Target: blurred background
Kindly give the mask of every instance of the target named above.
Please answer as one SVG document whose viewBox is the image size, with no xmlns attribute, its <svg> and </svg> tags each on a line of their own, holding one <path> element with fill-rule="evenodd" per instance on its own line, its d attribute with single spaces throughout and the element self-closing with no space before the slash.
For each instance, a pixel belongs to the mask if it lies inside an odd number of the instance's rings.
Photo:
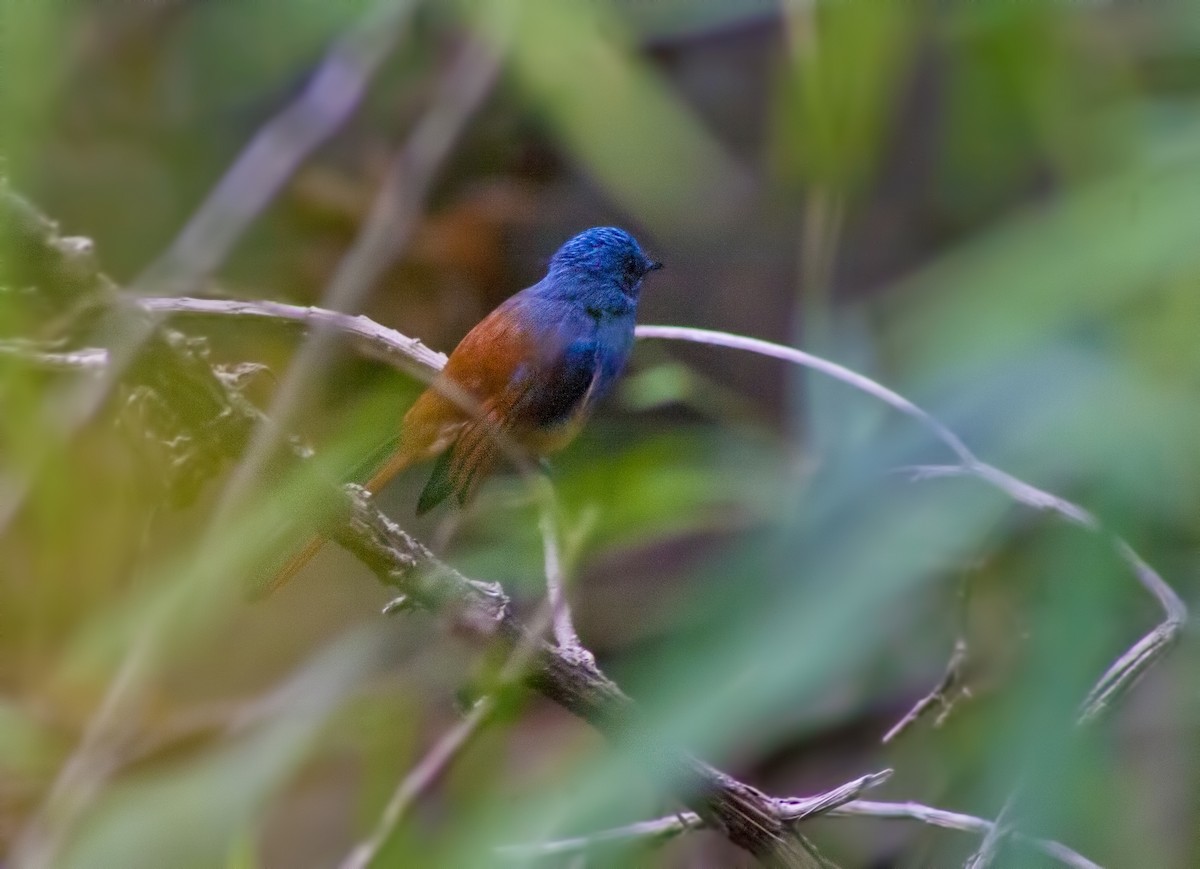
<svg viewBox="0 0 1200 869">
<path fill-rule="evenodd" d="M 417 219 L 389 250 L 358 311 L 444 352 L 503 298 L 538 279 L 559 243 L 592 224 L 623 225 L 667 268 L 647 280 L 638 319 L 746 334 L 817 352 L 883 382 L 930 410 L 986 461 L 1096 512 L 1191 602 L 1200 587 L 1200 13 L 1190 2 L 832 0 L 589 0 L 477 3 L 274 0 L 0 2 L 0 148 L 9 182 L 72 233 L 92 237 L 106 272 L 127 286 L 164 253 L 262 126 L 305 93 L 330 49 L 372 33 L 395 39 L 344 125 L 298 166 L 195 294 L 320 304 L 415 132 L 459 99 L 455 69 L 493 54 L 499 63 L 421 178 L 405 176 L 398 196 Z M 672 739 L 772 795 L 806 795 L 888 766 L 897 774 L 870 798 L 919 802 L 992 819 L 1019 780 L 1021 830 L 1059 840 L 1106 867 L 1200 866 L 1200 650 L 1187 634 L 1100 726 L 1069 733 L 1072 715 L 1103 670 L 1163 616 L 1106 542 L 965 477 L 914 481 L 903 469 L 955 459 L 927 430 L 873 399 L 775 360 L 713 347 L 642 341 L 619 388 L 554 468 L 573 611 L 583 643 Z M 336 866 L 373 829 L 392 790 L 459 714 L 485 659 L 428 615 L 380 616 L 388 592 L 350 556 L 331 545 L 282 593 L 252 604 L 239 593 L 258 563 L 270 518 L 312 493 L 267 482 L 261 515 L 214 540 L 209 532 L 229 471 L 181 486 L 153 398 L 122 388 L 69 445 L 55 449 L 0 543 L 0 851 L 58 866 Z M 482 732 L 388 838 L 375 866 L 526 865 L 497 846 L 575 836 L 676 811 L 668 786 L 547 700 L 525 694 Z M 535 502 L 517 476 L 493 478 L 470 509 L 412 516 L 425 471 L 412 471 L 381 496 L 383 509 L 468 576 L 501 582 L 526 613 L 544 594 Z M 421 383 L 342 349 L 311 370 L 292 429 L 336 468 L 353 468 L 392 432 Z M 907 820 L 825 819 L 804 827 L 830 858 L 847 867 L 960 866 L 978 839 Z M 220 364 L 263 363 L 245 391 L 267 407 L 302 339 L 287 327 L 212 319 L 175 321 Z M 46 445 L 44 402 L 79 378 L 0 359 L 0 461 L 11 472 Z M 21 270 L 19 246 L 0 241 L 2 337 L 81 341 Z M 752 863 L 715 833 L 698 832 L 670 841 L 537 865 L 725 867 Z M 886 747 L 880 739 L 940 679 L 960 631 L 968 643 L 964 697 L 939 728 L 937 708 Z M 1003 865 L 1057 865 L 1015 847 Z"/>
</svg>

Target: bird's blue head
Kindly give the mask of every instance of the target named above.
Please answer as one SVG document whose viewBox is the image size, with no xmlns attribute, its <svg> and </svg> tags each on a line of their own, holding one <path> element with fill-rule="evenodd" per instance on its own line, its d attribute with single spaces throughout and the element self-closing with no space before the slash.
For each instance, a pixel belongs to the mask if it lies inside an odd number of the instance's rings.
<svg viewBox="0 0 1200 869">
<path fill-rule="evenodd" d="M 594 227 L 578 234 L 563 244 L 550 260 L 548 279 L 556 282 L 563 279 L 581 280 L 589 284 L 616 285 L 624 295 L 636 300 L 644 275 L 659 268 L 663 265 L 647 257 L 637 242 L 627 231 L 614 227 Z"/>
</svg>

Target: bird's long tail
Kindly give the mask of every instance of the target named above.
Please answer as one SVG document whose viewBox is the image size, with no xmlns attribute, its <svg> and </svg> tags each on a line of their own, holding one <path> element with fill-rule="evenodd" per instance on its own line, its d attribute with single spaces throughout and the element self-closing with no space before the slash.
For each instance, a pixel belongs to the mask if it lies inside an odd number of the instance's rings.
<svg viewBox="0 0 1200 869">
<path fill-rule="evenodd" d="M 418 458 L 397 439 L 391 439 L 381 447 L 391 451 L 383 463 L 363 486 L 371 495 L 376 493 Z M 268 582 L 257 590 L 256 596 L 265 597 L 275 592 L 293 578 L 324 546 L 326 539 L 319 535 L 314 536 L 275 573 Z"/>
</svg>

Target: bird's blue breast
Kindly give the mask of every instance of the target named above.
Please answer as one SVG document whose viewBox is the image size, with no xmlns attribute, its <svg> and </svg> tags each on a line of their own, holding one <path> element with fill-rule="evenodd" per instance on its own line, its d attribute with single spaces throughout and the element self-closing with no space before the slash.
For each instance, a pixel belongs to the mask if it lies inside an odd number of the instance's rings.
<svg viewBox="0 0 1200 869">
<path fill-rule="evenodd" d="M 533 335 L 534 356 L 513 372 L 513 387 L 521 396 L 512 408 L 512 423 L 542 429 L 552 429 L 570 422 L 578 414 L 585 413 L 609 391 L 626 364 L 633 344 L 636 305 L 621 293 L 580 292 L 573 295 L 536 286 L 512 298 L 510 315 Z"/>
</svg>

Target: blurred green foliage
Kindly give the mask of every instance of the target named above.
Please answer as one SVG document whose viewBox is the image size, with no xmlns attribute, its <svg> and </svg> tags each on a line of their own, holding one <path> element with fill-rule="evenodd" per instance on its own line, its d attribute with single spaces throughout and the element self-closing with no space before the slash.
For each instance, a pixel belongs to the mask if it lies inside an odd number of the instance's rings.
<svg viewBox="0 0 1200 869">
<path fill-rule="evenodd" d="M 359 114 L 300 171 L 217 279 L 227 293 L 316 303 L 372 200 L 389 157 L 423 111 L 455 48 L 476 37 L 504 53 L 503 81 L 451 159 L 403 261 L 381 280 L 367 313 L 442 350 L 504 295 L 535 279 L 553 247 L 582 224 L 627 223 L 669 266 L 647 286 L 642 317 L 790 340 L 811 291 L 799 239 L 815 195 L 840 202 L 840 231 L 831 233 L 827 351 L 919 401 L 993 464 L 1092 509 L 1192 601 L 1200 539 L 1200 259 L 1191 236 L 1200 206 L 1200 42 L 1191 5 L 835 0 L 820 3 L 594 0 L 465 3 L 422 6 Z M 645 711 L 649 727 L 774 794 L 807 794 L 888 765 L 898 774 L 878 795 L 993 817 L 1019 780 L 1021 830 L 1063 841 L 1104 866 L 1194 867 L 1200 860 L 1197 652 L 1189 637 L 1139 684 L 1113 720 L 1083 735 L 1069 732 L 1073 712 L 1102 670 L 1161 616 L 1105 543 L 965 478 L 915 482 L 897 469 L 950 460 L 928 432 L 845 389 L 789 391 L 783 365 L 708 348 L 645 345 L 615 398 L 553 468 L 574 610 L 585 643 Z M 487 662 L 425 615 L 378 616 L 387 594 L 347 555 L 329 546 L 293 585 L 266 603 L 245 604 L 238 591 L 286 548 L 279 528 L 321 510 L 311 474 L 271 474 L 246 512 L 213 531 L 220 476 L 183 507 L 169 503 L 170 450 L 145 438 L 145 398 L 121 389 L 95 423 L 55 458 L 0 547 L 0 849 L 50 847 L 59 866 L 332 866 L 373 829 L 393 787 L 452 723 Z M 117 278 L 132 277 L 161 250 L 256 129 L 298 92 L 332 40 L 368 7 L 364 2 L 0 3 L 0 125 L 7 176 L 73 233 L 88 234 Z M 668 776 L 535 697 L 522 694 L 471 745 L 386 844 L 377 866 L 507 866 L 497 846 L 560 838 L 674 812 Z M 519 477 L 490 481 L 471 510 L 412 517 L 422 474 L 412 472 L 379 499 L 393 517 L 471 577 L 501 581 L 526 612 L 542 595 L 542 553 L 533 498 Z M 390 434 L 420 384 L 344 353 L 321 372 L 299 434 L 317 449 L 316 475 L 341 479 Z M 961 864 L 974 840 L 914 823 L 829 819 L 810 828 L 824 851 L 846 867 Z M 47 436 L 45 408 L 71 376 L 0 356 L 0 487 Z M 48 309 L 11 233 L 1 228 L 0 337 L 74 341 L 89 313 Z M 972 695 L 939 729 L 927 718 L 886 749 L 878 739 L 937 680 L 953 642 L 963 582 Z M 176 324 L 207 335 L 214 362 L 261 361 L 280 372 L 296 348 L 292 332 L 208 321 Z M 602 854 L 597 865 L 732 866 L 743 856 L 705 832 L 669 844 Z M 264 405 L 276 383 L 264 376 L 246 394 Z M 821 419 L 794 433 L 795 401 Z"/>
</svg>

